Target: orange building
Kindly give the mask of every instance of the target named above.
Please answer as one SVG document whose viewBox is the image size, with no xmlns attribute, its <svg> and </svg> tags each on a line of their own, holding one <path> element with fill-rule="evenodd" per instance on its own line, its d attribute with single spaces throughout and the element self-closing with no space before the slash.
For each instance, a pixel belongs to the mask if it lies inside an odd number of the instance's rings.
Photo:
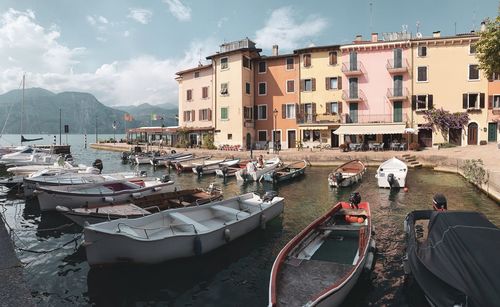
<svg viewBox="0 0 500 307">
<path fill-rule="evenodd" d="M 274 45 L 272 56 L 263 56 L 254 60 L 254 75 L 255 85 L 252 93 L 247 92 L 248 95 L 253 95 L 255 99 L 254 110 L 254 118 L 256 138 L 256 148 L 264 148 L 268 141 L 269 148 L 273 148 L 274 141 L 283 149 L 296 147 L 299 138 L 296 120 L 296 115 L 299 99 L 299 63 L 298 56 L 293 54 L 278 55 L 278 46 Z M 273 131 L 275 131 L 275 138 L 273 138 Z"/>
<path fill-rule="evenodd" d="M 500 73 L 496 73 L 489 79 L 488 86 L 488 94 L 489 98 L 488 102 L 488 142 L 496 142 L 499 140 L 498 135 L 500 132 Z"/>
</svg>

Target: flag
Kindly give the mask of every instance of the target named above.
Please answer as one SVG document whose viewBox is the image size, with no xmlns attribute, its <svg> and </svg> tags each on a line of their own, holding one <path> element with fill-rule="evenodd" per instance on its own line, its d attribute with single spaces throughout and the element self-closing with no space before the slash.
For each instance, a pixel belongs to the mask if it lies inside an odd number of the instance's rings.
<svg viewBox="0 0 500 307">
<path fill-rule="evenodd" d="M 151 116 L 151 120 L 163 120 L 163 116 L 158 114 L 152 113 Z"/>
<path fill-rule="evenodd" d="M 125 114 L 124 115 L 124 120 L 130 122 L 134 120 L 133 116 L 127 113 Z"/>
<path fill-rule="evenodd" d="M 157 117 L 156 119 L 157 115 L 154 113 L 152 113 L 151 116 L 151 120 L 157 120 Z"/>
</svg>

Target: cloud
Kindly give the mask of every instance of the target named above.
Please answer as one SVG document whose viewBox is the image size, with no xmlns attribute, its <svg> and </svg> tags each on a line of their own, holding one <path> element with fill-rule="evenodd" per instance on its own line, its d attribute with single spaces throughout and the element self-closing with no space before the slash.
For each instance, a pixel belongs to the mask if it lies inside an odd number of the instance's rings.
<svg viewBox="0 0 500 307">
<path fill-rule="evenodd" d="M 177 18 L 180 21 L 187 21 L 191 20 L 191 8 L 182 4 L 180 0 L 163 0 L 163 2 L 167 4 L 170 12 L 171 12 L 173 16 Z"/>
<path fill-rule="evenodd" d="M 152 17 L 152 11 L 146 9 L 134 8 L 129 8 L 129 15 L 127 15 L 127 17 L 135 20 L 140 23 L 144 24 L 148 24 L 150 21 Z"/>
<path fill-rule="evenodd" d="M 200 55 L 212 54 L 219 44 L 212 37 L 201 40 L 194 40 L 181 56 L 169 58 L 160 58 L 149 55 L 142 55 L 127 60 L 104 63 L 94 71 L 78 72 L 78 59 L 86 55 L 85 48 L 70 48 L 60 43 L 60 33 L 43 27 L 38 24 L 32 11 L 19 12 L 12 9 L 1 15 L 0 24 L 0 58 L 7 59 L 0 62 L 0 94 L 19 87 L 23 72 L 27 72 L 27 87 L 42 87 L 54 92 L 71 91 L 82 91 L 92 93 L 102 102 L 108 105 L 120 105 L 139 104 L 145 102 L 155 104 L 168 102 L 177 104 L 178 96 L 178 86 L 175 80 L 175 72 L 196 66 L 200 60 Z"/>
<path fill-rule="evenodd" d="M 86 18 L 87 22 L 92 26 L 96 28 L 100 31 L 102 32 L 106 30 L 107 26 L 111 24 L 110 23 L 107 18 L 106 18 L 103 16 L 93 16 L 88 15 Z"/>
<path fill-rule="evenodd" d="M 123 32 L 123 37 L 129 37 L 130 36 L 130 32 L 127 30 Z"/>
<path fill-rule="evenodd" d="M 298 14 L 290 7 L 283 7 L 272 11 L 272 12 L 264 27 L 256 31 L 255 40 L 259 47 L 268 49 L 272 48 L 272 45 L 278 44 L 281 48 L 289 50 L 297 48 L 299 46 L 303 46 L 305 42 L 312 37 L 314 37 L 326 28 L 327 24 L 326 19 L 315 15 L 309 15 L 302 21 L 298 21 L 297 18 Z"/>
<path fill-rule="evenodd" d="M 228 18 L 226 17 L 222 17 L 222 18 L 218 20 L 217 25 L 218 28 L 221 28 L 225 22 L 226 23 L 228 20 Z"/>
</svg>

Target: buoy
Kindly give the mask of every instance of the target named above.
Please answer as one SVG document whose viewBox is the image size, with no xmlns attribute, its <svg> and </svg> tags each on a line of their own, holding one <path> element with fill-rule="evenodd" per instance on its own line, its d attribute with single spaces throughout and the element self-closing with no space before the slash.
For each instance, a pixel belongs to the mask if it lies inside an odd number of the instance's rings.
<svg viewBox="0 0 500 307">
<path fill-rule="evenodd" d="M 227 229 L 227 227 L 224 231 L 224 238 L 226 242 L 229 242 L 230 240 L 230 229 Z"/>
<path fill-rule="evenodd" d="M 362 223 L 364 222 L 364 218 L 362 217 L 358 217 L 357 222 L 361 224 Z"/>
<path fill-rule="evenodd" d="M 403 192 L 408 192 L 409 189 L 406 187 L 405 186 L 403 190 L 405 191 Z"/>
</svg>

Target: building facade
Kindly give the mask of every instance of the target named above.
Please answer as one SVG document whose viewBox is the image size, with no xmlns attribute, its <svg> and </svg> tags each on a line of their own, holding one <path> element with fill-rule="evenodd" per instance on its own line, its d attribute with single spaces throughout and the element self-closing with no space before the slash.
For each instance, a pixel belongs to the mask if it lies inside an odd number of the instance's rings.
<svg viewBox="0 0 500 307">
<path fill-rule="evenodd" d="M 498 135 L 500 134 L 500 73 L 495 73 L 490 78 L 488 84 L 488 142 L 497 142 L 499 139 Z"/>
</svg>

